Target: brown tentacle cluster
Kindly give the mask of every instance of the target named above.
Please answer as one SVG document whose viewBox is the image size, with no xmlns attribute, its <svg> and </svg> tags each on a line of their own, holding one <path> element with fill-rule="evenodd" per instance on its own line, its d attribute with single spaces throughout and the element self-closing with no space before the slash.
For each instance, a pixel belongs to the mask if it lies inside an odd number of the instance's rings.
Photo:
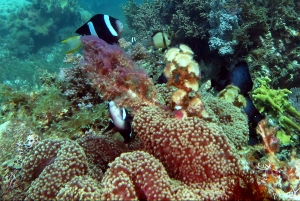
<svg viewBox="0 0 300 201">
<path fill-rule="evenodd" d="M 193 60 L 193 51 L 187 46 L 182 44 L 177 48 L 172 48 L 167 51 L 165 58 L 168 62 L 168 63 L 164 71 L 165 76 L 168 78 L 168 86 L 173 86 L 178 89 L 172 94 L 171 108 L 177 110 L 173 113 L 175 113 L 175 117 L 181 119 L 190 116 L 206 117 L 208 115 L 205 111 L 204 106 L 199 93 L 197 93 L 199 86 L 198 81 L 200 77 L 200 72 L 198 63 Z M 192 91 L 195 94 L 191 95 Z"/>
</svg>

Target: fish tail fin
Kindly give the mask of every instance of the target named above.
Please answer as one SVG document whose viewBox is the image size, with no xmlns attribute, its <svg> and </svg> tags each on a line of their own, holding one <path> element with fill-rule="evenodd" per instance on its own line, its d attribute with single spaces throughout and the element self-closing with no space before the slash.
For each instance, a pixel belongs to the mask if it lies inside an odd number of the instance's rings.
<svg viewBox="0 0 300 201">
<path fill-rule="evenodd" d="M 69 47 L 68 52 L 67 50 L 66 54 L 72 53 L 76 51 L 80 48 L 82 44 L 81 43 L 80 36 L 72 36 L 62 41 L 62 43 L 66 43 Z"/>
</svg>

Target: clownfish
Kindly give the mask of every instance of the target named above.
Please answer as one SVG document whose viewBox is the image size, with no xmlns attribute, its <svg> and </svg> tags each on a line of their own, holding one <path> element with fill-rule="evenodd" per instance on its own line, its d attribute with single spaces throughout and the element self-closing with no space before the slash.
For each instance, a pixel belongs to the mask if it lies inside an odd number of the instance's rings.
<svg viewBox="0 0 300 201">
<path fill-rule="evenodd" d="M 111 44 L 118 44 L 118 41 L 122 33 L 123 29 L 123 25 L 120 20 L 119 20 L 108 15 L 102 14 L 95 14 L 91 19 L 76 30 L 75 33 L 79 34 L 81 36 L 72 36 L 62 41 L 62 43 L 66 43 L 69 47 L 69 49 L 66 53 L 66 54 L 74 52 L 80 48 L 81 46 L 81 42 L 80 37 L 86 35 L 93 35 L 102 39 L 108 43 Z"/>
<path fill-rule="evenodd" d="M 132 125 L 131 127 L 132 118 L 128 113 L 125 108 L 120 108 L 115 105 L 114 101 L 110 101 L 109 103 L 108 101 L 108 107 L 109 113 L 111 118 L 109 126 L 106 128 L 104 132 L 114 128 L 115 129 L 121 134 L 123 138 L 125 143 L 129 142 L 132 136 Z"/>
</svg>

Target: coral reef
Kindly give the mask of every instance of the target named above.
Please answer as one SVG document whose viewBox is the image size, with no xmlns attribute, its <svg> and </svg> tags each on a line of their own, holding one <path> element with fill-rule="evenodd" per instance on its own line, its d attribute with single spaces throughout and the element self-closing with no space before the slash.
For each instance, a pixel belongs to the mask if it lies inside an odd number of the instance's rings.
<svg viewBox="0 0 300 201">
<path fill-rule="evenodd" d="M 54 199 L 60 188 L 74 177 L 86 174 L 88 171 L 88 167 L 87 163 L 86 158 L 82 149 L 79 145 L 72 141 L 65 140 L 48 140 L 41 143 L 34 148 L 35 154 L 34 152 L 26 157 L 22 165 L 23 171 L 24 180 L 31 183 L 30 187 L 26 193 L 26 199 L 30 200 L 43 199 Z"/>
<path fill-rule="evenodd" d="M 119 141 L 113 139 L 111 135 L 105 136 L 96 136 L 90 135 L 92 136 L 86 136 L 81 138 L 77 140 L 78 144 L 82 147 L 87 157 L 89 164 L 92 164 L 104 172 L 105 172 L 108 167 L 108 163 L 112 161 L 123 152 L 128 152 L 129 150 L 127 146 L 123 143 Z"/>
<path fill-rule="evenodd" d="M 197 95 L 190 99 L 186 97 L 188 115 L 184 118 L 174 118 L 173 108 L 168 108 L 157 104 L 155 87 L 145 73 L 136 67 L 131 59 L 118 47 L 114 45 L 109 45 L 96 37 L 83 37 L 85 52 L 84 60 L 68 57 L 74 61 L 75 73 L 78 65 L 82 66 L 81 72 L 86 74 L 91 82 L 83 82 L 84 76 L 74 73 L 67 73 L 66 78 L 72 78 L 73 84 L 65 85 L 62 89 L 71 89 L 80 90 L 83 83 L 91 84 L 105 98 L 115 98 L 124 106 L 130 107 L 134 114 L 132 141 L 125 145 L 118 137 L 116 131 L 97 130 L 95 125 L 85 132 L 85 136 L 72 136 L 66 132 L 66 136 L 71 139 L 44 139 L 38 142 L 32 135 L 25 144 L 31 147 L 21 160 L 22 168 L 16 173 L 23 174 L 22 178 L 16 177 L 21 185 L 16 186 L 22 195 L 18 196 L 29 200 L 66 198 L 70 196 L 85 199 L 93 198 L 114 199 L 136 198 L 141 199 L 163 198 L 178 199 L 230 199 L 241 194 L 230 193 L 239 189 L 243 192 L 250 181 L 244 169 L 247 165 L 242 165 L 234 143 L 229 142 L 227 135 L 223 134 L 223 129 L 213 122 L 224 124 L 231 123 L 230 120 L 218 120 L 217 116 L 223 114 L 210 110 L 212 117 L 200 118 L 197 112 L 190 112 L 189 108 L 194 99 L 200 100 L 198 92 L 198 81 L 200 74 L 197 63 L 192 60 L 193 51 L 185 45 L 180 45 L 178 49 L 173 49 L 176 54 L 167 53 L 166 59 L 173 64 L 176 70 L 170 71 L 170 85 L 174 85 L 175 91 L 168 94 L 172 97 L 164 97 L 171 103 L 172 98 L 178 89 Z M 45 79 L 45 88 L 34 96 L 25 93 L 20 101 L 11 95 L 17 96 L 18 92 L 7 92 L 6 102 L 17 101 L 24 103 L 27 99 L 30 103 L 33 97 L 35 101 L 29 105 L 34 110 L 27 109 L 26 115 L 32 115 L 29 111 L 33 111 L 34 118 L 29 118 L 32 122 L 40 121 L 45 111 L 51 123 L 47 120 L 49 128 L 37 128 L 43 133 L 43 137 L 57 138 L 56 132 L 61 132 L 61 125 L 64 121 L 72 123 L 74 118 L 83 121 L 84 117 L 75 115 L 76 109 L 90 111 L 98 107 L 94 105 L 91 109 L 78 107 L 77 101 L 81 100 L 81 96 L 75 95 L 69 100 L 60 93 L 54 86 L 59 87 L 62 83 L 52 79 Z M 61 109 L 66 102 L 74 113 L 66 113 L 60 114 Z M 243 145 L 247 139 L 246 135 L 245 138 L 233 137 Z M 137 87 L 146 87 L 150 94 L 146 94 Z M 129 90 L 137 95 L 128 98 Z M 147 151 L 126 153 L 137 149 Z M 238 122 L 238 118 L 232 115 L 233 122 Z M 235 127 L 244 134 L 243 127 Z M 70 129 L 75 129 L 75 125 L 69 124 Z M 15 194 L 7 192 L 7 198 Z M 231 130 L 224 128 L 229 136 Z M 108 82 L 113 86 L 105 85 L 104 81 Z M 131 79 L 132 72 L 136 79 Z M 173 75 L 181 78 L 176 80 Z M 85 178 L 88 182 L 80 181 Z M 63 118 L 68 114 L 70 118 Z M 114 159 L 122 153 L 120 158 Z M 254 195 L 251 189 L 250 195 Z M 20 104 L 20 108 L 15 111 L 24 107 Z M 190 83 L 193 79 L 197 81 Z"/>
<path fill-rule="evenodd" d="M 212 1 L 210 4 L 211 10 L 209 14 L 209 21 L 211 29 L 209 31 L 210 36 L 209 41 L 209 46 L 211 50 L 218 50 L 218 53 L 223 56 L 229 54 L 233 54 L 234 52 L 234 46 L 237 45 L 238 41 L 234 40 L 233 37 L 233 32 L 239 27 L 238 22 L 238 18 L 237 14 L 240 12 L 238 10 L 234 11 L 236 12 L 228 13 L 224 7 L 225 2 L 217 1 Z M 223 9 L 219 9 L 222 8 L 223 7 Z"/>
<path fill-rule="evenodd" d="M 235 106 L 231 103 L 225 100 L 215 97 L 208 93 L 203 94 L 203 101 L 206 109 L 212 122 L 216 123 L 220 127 L 221 127 L 223 131 L 230 143 L 232 143 L 235 148 L 240 150 L 247 146 L 249 138 L 249 132 L 247 116 L 243 113 L 242 113 L 240 108 Z"/>
<path fill-rule="evenodd" d="M 85 99 L 89 93 L 89 91 L 84 91 L 84 87 L 88 85 L 91 82 L 82 83 L 82 76 L 78 76 L 76 69 L 74 69 L 74 74 L 71 73 L 70 77 L 65 76 L 65 79 L 69 79 L 75 82 L 79 82 L 77 87 L 75 89 L 82 92 L 75 93 L 76 96 L 69 95 L 69 97 L 65 95 L 62 91 L 67 91 L 74 90 L 75 83 L 62 82 L 54 76 L 48 74 L 41 78 L 44 82 L 41 88 L 32 92 L 21 89 L 17 90 L 16 88 L 5 85 L 0 85 L 1 90 L 0 95 L 1 100 L 0 105 L 1 105 L 0 122 L 3 123 L 14 118 L 21 118 L 31 123 L 36 128 L 38 132 L 42 133 L 46 136 L 51 133 L 55 133 L 53 136 L 67 137 L 73 139 L 80 137 L 91 129 L 100 130 L 107 126 L 109 119 L 109 115 L 105 104 L 99 97 L 97 93 L 90 95 L 89 99 Z M 99 103 L 94 105 L 88 103 L 92 100 Z M 76 74 L 77 78 L 72 77 L 72 75 Z"/>
<path fill-rule="evenodd" d="M 140 200 L 144 199 L 149 200 L 168 200 L 188 198 L 189 196 L 198 197 L 190 191 L 181 194 L 182 191 L 179 190 L 177 198 L 174 192 L 176 190 L 175 186 L 169 177 L 163 165 L 155 158 L 146 152 L 140 151 L 136 151 L 138 152 L 126 153 L 123 154 L 110 164 L 110 169 L 104 177 L 102 181 L 105 189 L 103 196 L 105 200 Z"/>
<path fill-rule="evenodd" d="M 27 141 L 29 136 L 37 135 L 36 130 L 32 128 L 30 124 L 25 121 L 18 119 L 11 119 L 11 120 L 4 123 L 0 125 L 0 149 L 2 150 L 0 154 L 0 164 L 11 159 L 18 159 L 18 157 L 22 157 L 23 153 L 22 153 L 27 143 L 26 141 Z M 0 172 L 2 172 L 2 167 L 0 167 Z M 20 151 L 16 152 L 16 150 L 17 149 Z"/>
<path fill-rule="evenodd" d="M 145 1 L 140 5 L 131 0 L 129 0 L 123 8 L 129 27 L 133 33 L 140 41 L 147 37 L 151 36 L 153 30 L 159 30 L 164 29 L 172 34 L 172 45 L 178 43 L 184 43 L 190 46 L 198 57 L 196 59 L 199 64 L 204 64 L 201 68 L 204 80 L 217 77 L 221 66 L 223 65 L 229 68 L 235 61 L 246 60 L 250 68 L 250 73 L 254 79 L 263 76 L 267 76 L 272 77 L 272 85 L 288 88 L 292 88 L 299 76 L 298 70 L 300 61 L 298 57 L 299 51 L 298 45 L 300 40 L 299 35 L 299 23 L 298 16 L 299 4 L 293 0 L 288 0 L 284 2 L 278 1 L 271 3 L 267 0 L 257 1 L 236 0 L 218 1 L 191 0 Z M 219 55 L 215 55 L 218 50 Z M 210 68 L 214 68 L 213 72 Z"/>
<path fill-rule="evenodd" d="M 107 200 L 148 199 L 173 199 L 177 200 L 190 199 L 194 200 L 216 198 L 232 198 L 241 196 L 241 190 L 246 192 L 246 189 L 242 187 L 235 193 L 240 182 L 248 186 L 249 178 L 241 173 L 234 174 L 230 174 L 231 184 L 225 188 L 221 182 L 220 184 L 218 178 L 213 179 L 212 174 L 208 172 L 211 176 L 211 180 L 215 181 L 208 186 L 191 183 L 187 185 L 188 181 L 181 182 L 171 178 L 161 162 L 147 152 L 137 151 L 122 154 L 112 162 L 108 164 L 110 165 L 102 179 L 102 174 L 96 173 L 97 177 L 87 159 L 93 153 L 80 147 L 76 142 L 64 139 L 58 140 L 45 140 L 38 144 L 34 148 L 23 161 L 22 180 L 30 184 L 29 189 L 24 191 L 23 195 L 27 200 L 40 199 L 69 199 L 80 198 L 84 200 L 94 199 Z M 254 189 L 248 187 L 246 195 L 261 196 L 258 192 L 250 192 Z M 221 187 L 218 191 L 213 193 L 214 197 L 212 195 L 212 190 Z M 223 188 L 232 191 L 232 193 L 223 191 Z M 214 158 L 211 162 L 218 163 Z M 95 144 L 100 143 L 96 139 Z M 89 138 L 90 141 L 96 138 Z M 228 180 L 223 177 L 223 181 Z M 195 177 L 191 175 L 190 179 Z"/>
<path fill-rule="evenodd" d="M 77 26 L 86 17 L 81 16 L 82 10 L 76 0 L 50 0 L 48 1 L 37 0 L 29 2 L 25 1 L 25 3 L 13 12 L 7 13 L 7 17 L 5 25 L 2 29 L 5 30 L 9 30 L 9 35 L 5 38 L 9 42 L 6 48 L 11 49 L 15 49 L 15 55 L 25 55 L 31 52 L 36 52 L 39 48 L 53 43 L 54 39 L 61 39 L 57 34 L 62 28 L 71 27 Z"/>
<path fill-rule="evenodd" d="M 299 122 L 300 113 L 294 105 L 298 103 L 297 89 L 293 89 L 294 95 L 287 88 L 297 87 L 294 82 L 298 78 L 299 60 L 299 20 L 295 11 L 300 8 L 300 4 L 292 0 L 270 2 L 266 0 L 255 1 L 235 0 L 220 1 L 188 0 L 144 1 L 141 5 L 131 0 L 124 7 L 131 33 L 138 40 L 128 44 L 125 39 L 120 40 L 120 45 L 110 45 L 95 36 L 82 36 L 83 54 L 67 55 L 64 60 L 65 64 L 57 76 L 46 72 L 40 79 L 42 85 L 28 92 L 21 86 L 27 84 L 16 79 L 17 90 L 10 81 L 0 87 L 0 140 L 1 154 L 0 197 L 6 200 L 75 200 L 250 200 L 299 199 Z M 30 52 L 39 40 L 49 39 L 52 33 L 58 32 L 59 25 L 70 18 L 61 16 L 73 16 L 74 25 L 79 21 L 82 11 L 75 1 L 45 1 L 37 0 L 19 9 L 16 24 L 24 18 L 24 31 L 15 36 L 19 43 L 24 39 L 30 44 L 19 49 Z M 129 138 L 126 142 L 117 129 L 111 127 L 106 101 L 114 101 L 128 115 L 119 118 L 133 125 Z M 165 50 L 148 50 L 143 40 L 155 30 L 163 30 L 172 35 L 172 46 Z M 220 93 L 215 90 L 212 82 L 208 81 L 201 86 L 201 82 L 217 76 L 221 65 L 230 70 L 230 85 Z M 259 110 L 264 113 L 264 119 L 256 124 L 250 124 L 242 108 L 252 100 Z M 45 61 L 54 61 L 56 48 L 52 53 L 43 55 Z M 42 11 L 46 14 L 30 28 L 26 27 L 39 18 Z M 168 83 L 161 81 L 162 74 L 166 77 Z M 15 58 L 0 54 L 6 60 Z M 57 11 L 58 20 L 52 17 Z M 254 77 L 254 88 L 251 92 L 252 81 Z M 286 78 L 286 83 L 280 82 Z M 255 143 L 250 142 L 254 137 Z"/>
</svg>

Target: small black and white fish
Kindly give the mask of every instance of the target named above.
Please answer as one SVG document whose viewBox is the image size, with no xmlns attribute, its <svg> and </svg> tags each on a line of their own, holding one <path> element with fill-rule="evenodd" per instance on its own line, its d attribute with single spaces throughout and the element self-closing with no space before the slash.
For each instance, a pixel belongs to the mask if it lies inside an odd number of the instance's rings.
<svg viewBox="0 0 300 201">
<path fill-rule="evenodd" d="M 65 53 L 70 53 L 74 52 L 80 48 L 81 46 L 81 42 L 80 37 L 86 35 L 93 35 L 102 39 L 108 43 L 111 44 L 117 44 L 123 30 L 123 25 L 120 20 L 117 19 L 108 15 L 102 14 L 95 14 L 91 19 L 76 30 L 75 33 L 79 34 L 81 36 L 72 36 L 62 41 L 62 42 L 68 44 L 69 46 L 69 50 Z"/>
<path fill-rule="evenodd" d="M 117 107 L 113 101 L 110 101 L 108 104 L 109 113 L 110 113 L 111 120 L 109 125 L 104 132 L 111 129 L 115 128 L 122 136 L 124 138 L 124 142 L 127 143 L 131 139 L 132 135 L 132 128 L 131 126 L 132 118 L 128 113 L 125 108 L 121 108 Z"/>
</svg>

